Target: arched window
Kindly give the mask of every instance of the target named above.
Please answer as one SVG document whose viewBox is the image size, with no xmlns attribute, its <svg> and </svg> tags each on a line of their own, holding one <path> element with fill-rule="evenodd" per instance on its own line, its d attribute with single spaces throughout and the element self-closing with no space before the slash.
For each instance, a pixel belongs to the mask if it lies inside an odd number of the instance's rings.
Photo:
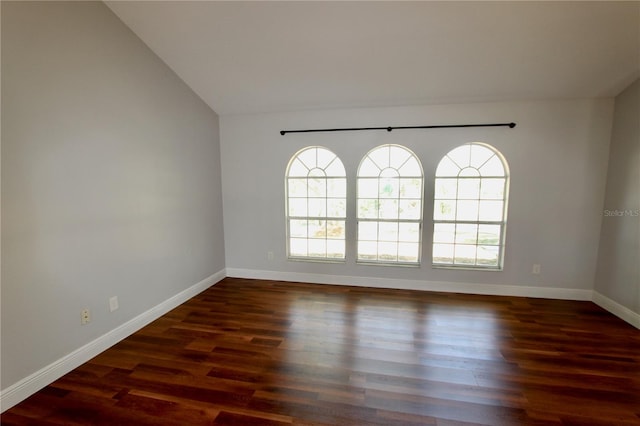
<svg viewBox="0 0 640 426">
<path fill-rule="evenodd" d="M 335 154 L 326 148 L 314 146 L 303 149 L 292 157 L 286 170 L 286 197 L 288 257 L 294 259 L 331 260 L 345 260 L 346 184 L 346 173 L 342 162 Z"/>
<path fill-rule="evenodd" d="M 372 150 L 364 157 L 359 166 L 357 178 L 358 232 L 357 258 L 358 262 L 418 265 L 420 261 L 423 190 L 423 171 L 419 160 L 411 151 L 404 147 L 396 145 L 383 145 Z"/>
<path fill-rule="evenodd" d="M 504 158 L 495 148 L 483 143 L 468 143 L 452 150 L 442 158 L 436 170 L 434 202 L 433 266 L 439 266 L 475 268 L 480 269 L 502 269 L 503 263 L 509 180 L 508 166 Z"/>
</svg>

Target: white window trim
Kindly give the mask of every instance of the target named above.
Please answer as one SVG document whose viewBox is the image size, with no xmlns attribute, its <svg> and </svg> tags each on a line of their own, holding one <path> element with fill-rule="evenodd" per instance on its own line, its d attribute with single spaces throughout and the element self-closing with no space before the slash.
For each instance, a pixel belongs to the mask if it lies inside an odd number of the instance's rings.
<svg viewBox="0 0 640 426">
<path fill-rule="evenodd" d="M 396 144 L 383 144 L 368 151 L 362 158 L 356 172 L 356 243 L 356 264 L 362 265 L 408 267 L 420 267 L 422 262 L 423 232 L 425 190 L 424 179 L 424 170 L 420 158 L 410 149 L 402 145 Z M 420 179 L 421 184 L 420 203 L 420 217 L 417 219 L 400 219 L 360 218 L 358 205 L 360 198 L 359 189 L 359 183 L 360 179 L 370 179 L 379 181 L 381 177 L 365 176 L 360 176 L 360 169 L 364 161 L 376 150 L 385 147 L 398 147 L 408 152 L 417 162 L 420 168 L 420 176 L 409 176 L 397 174 L 399 179 Z M 360 242 L 360 222 L 381 223 L 395 223 L 399 224 L 404 223 L 418 224 L 418 250 L 416 262 L 381 260 L 360 259 L 358 249 Z M 399 196 L 397 200 L 403 200 Z M 377 200 L 381 200 L 378 195 Z M 380 255 L 376 253 L 376 258 Z M 398 240 L 397 243 L 402 242 Z"/>
<path fill-rule="evenodd" d="M 338 155 L 328 148 L 321 146 L 308 146 L 297 151 L 290 159 L 286 168 L 284 181 L 285 187 L 285 219 L 286 241 L 286 251 L 288 260 L 297 261 L 327 263 L 345 263 L 347 258 L 346 253 L 346 227 L 347 215 L 348 189 L 346 172 L 344 164 Z M 313 178 L 321 178 L 326 181 L 333 178 L 341 179 L 345 179 L 345 194 L 344 198 L 345 206 L 345 212 L 344 216 L 312 216 L 294 216 L 290 215 L 290 208 L 289 181 L 292 179 L 310 179 L 309 173 L 305 176 L 290 176 L 290 170 L 292 165 L 297 158 L 304 152 L 311 149 L 322 149 L 327 151 L 336 156 L 327 166 L 336 161 L 338 161 L 345 173 L 339 176 L 322 176 L 324 177 L 313 176 Z M 292 239 L 290 226 L 292 220 L 302 220 L 311 221 L 316 220 L 328 222 L 331 221 L 341 221 L 345 223 L 344 230 L 345 234 L 342 240 L 345 247 L 343 257 L 304 256 L 291 254 L 291 239 Z M 326 236 L 324 238 L 325 243 L 333 239 Z M 326 204 L 328 199 L 338 197 L 328 197 L 325 195 L 324 199 Z M 303 197 L 308 201 L 310 196 Z M 305 239 L 309 240 L 308 235 Z"/>
<path fill-rule="evenodd" d="M 448 151 L 440 160 L 436 166 L 436 173 L 441 161 L 445 159 L 451 151 L 465 145 L 478 145 L 490 149 L 500 160 L 503 166 L 504 174 L 499 176 L 494 175 L 462 176 L 453 177 L 451 176 L 440 176 L 434 175 L 434 208 L 435 210 L 436 200 L 453 200 L 458 201 L 458 198 L 436 198 L 435 187 L 437 179 L 456 179 L 456 181 L 467 179 L 487 179 L 496 178 L 505 179 L 502 200 L 503 204 L 502 217 L 502 221 L 490 221 L 446 220 L 435 219 L 432 214 L 433 223 L 432 246 L 432 268 L 437 269 L 469 270 L 478 271 L 503 271 L 506 243 L 507 218 L 509 199 L 510 175 L 508 164 L 503 154 L 497 149 L 489 144 L 478 142 L 471 142 L 455 147 Z M 435 242 L 435 229 L 437 224 L 443 224 L 500 225 L 500 240 L 498 246 L 498 266 L 477 264 L 473 265 L 467 264 L 437 263 L 433 261 L 433 246 L 436 244 L 447 244 L 443 243 Z M 452 243 L 455 251 L 456 242 Z M 480 197 L 478 201 L 483 200 L 487 200 Z M 476 246 L 481 245 L 476 242 Z"/>
</svg>

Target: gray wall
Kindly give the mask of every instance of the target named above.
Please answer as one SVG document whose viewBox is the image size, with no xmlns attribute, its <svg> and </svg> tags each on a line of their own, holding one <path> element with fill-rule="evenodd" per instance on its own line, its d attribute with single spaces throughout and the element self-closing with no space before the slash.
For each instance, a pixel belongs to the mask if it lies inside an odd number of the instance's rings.
<svg viewBox="0 0 640 426">
<path fill-rule="evenodd" d="M 615 98 L 615 109 L 610 149 L 610 157 L 601 232 L 595 291 L 640 315 L 640 79 Z"/>
<path fill-rule="evenodd" d="M 221 147 L 223 160 L 223 195 L 225 216 L 226 270 L 229 275 L 311 280 L 318 282 L 379 283 L 383 286 L 461 291 L 487 291 L 501 293 L 590 298 L 594 282 L 614 99 L 550 101 L 370 108 L 227 116 L 221 116 Z M 470 141 L 486 142 L 496 147 L 505 155 L 510 167 L 511 181 L 504 271 L 497 272 L 435 269 L 431 267 L 431 252 L 434 173 L 438 162 L 450 149 Z M 355 176 L 360 159 L 372 148 L 386 142 L 406 145 L 420 157 L 425 171 L 425 193 L 422 267 L 417 268 L 357 265 L 355 261 Z M 340 156 L 347 170 L 349 199 L 347 217 L 347 261 L 343 265 L 287 261 L 285 249 L 284 174 L 288 161 L 299 149 L 311 145 L 326 146 Z M 352 132 L 279 135 L 280 129 L 499 122 L 517 121 L 516 128 L 424 130 L 401 130 L 390 132 Z M 532 264 L 541 264 L 541 275 L 532 275 Z"/>
<path fill-rule="evenodd" d="M 2 388 L 9 386 L 213 274 L 224 270 L 224 257 L 218 117 L 101 2 L 2 2 Z M 80 326 L 80 310 L 86 307 L 92 310 L 93 320 L 90 325 Z M 118 295 L 121 308 L 111 314 L 107 306 L 109 297 Z"/>
</svg>

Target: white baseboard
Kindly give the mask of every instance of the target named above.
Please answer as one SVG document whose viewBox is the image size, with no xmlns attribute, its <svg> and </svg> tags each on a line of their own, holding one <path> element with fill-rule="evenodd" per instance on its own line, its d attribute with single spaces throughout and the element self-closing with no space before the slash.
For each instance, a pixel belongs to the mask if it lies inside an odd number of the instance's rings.
<svg viewBox="0 0 640 426">
<path fill-rule="evenodd" d="M 0 413 L 5 411 L 84 363 L 161 316 L 225 278 L 226 270 L 219 271 L 123 324 L 36 372 L 5 389 L 0 392 Z"/>
<path fill-rule="evenodd" d="M 639 314 L 607 297 L 596 291 L 593 291 L 593 302 L 613 314 L 637 328 L 640 329 L 640 314 Z"/>
<path fill-rule="evenodd" d="M 260 279 L 342 285 L 360 286 L 365 287 L 447 292 L 452 293 L 458 293 L 541 298 L 588 301 L 592 300 L 592 290 L 527 286 L 448 282 L 439 281 L 410 280 L 366 277 L 330 275 L 290 272 L 285 272 L 231 268 L 226 268 L 228 277 Z"/>
</svg>

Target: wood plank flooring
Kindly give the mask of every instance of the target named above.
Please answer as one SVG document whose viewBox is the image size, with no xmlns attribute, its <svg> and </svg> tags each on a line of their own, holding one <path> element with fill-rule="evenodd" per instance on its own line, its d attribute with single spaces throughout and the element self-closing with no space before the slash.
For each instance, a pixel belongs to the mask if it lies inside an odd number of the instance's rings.
<svg viewBox="0 0 640 426">
<path fill-rule="evenodd" d="M 616 425 L 640 425 L 640 332 L 592 303 L 391 290 L 227 278 L 4 413 L 2 425 L 403 425 Z"/>
</svg>

